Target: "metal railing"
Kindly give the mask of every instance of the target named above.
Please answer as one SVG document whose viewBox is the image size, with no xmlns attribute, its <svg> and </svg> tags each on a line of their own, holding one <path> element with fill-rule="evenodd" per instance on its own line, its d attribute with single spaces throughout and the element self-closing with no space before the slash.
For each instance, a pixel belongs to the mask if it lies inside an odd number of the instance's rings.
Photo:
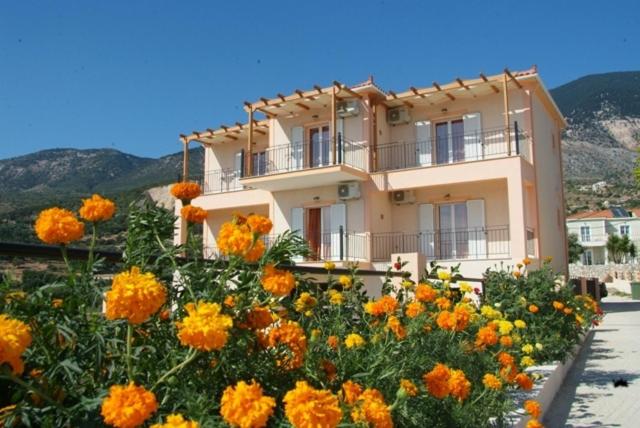
<svg viewBox="0 0 640 428">
<path fill-rule="evenodd" d="M 522 156 L 530 161 L 530 142 L 527 134 L 516 127 L 510 130 L 511 149 L 507 142 L 507 128 L 488 129 L 480 132 L 449 135 L 445 138 L 433 137 L 425 141 L 395 142 L 378 145 L 376 152 L 376 172 L 410 168 L 449 164 L 511 156 Z"/>
<path fill-rule="evenodd" d="M 204 194 L 208 194 L 223 193 L 240 190 L 244 190 L 244 186 L 240 183 L 241 173 L 242 172 L 230 169 L 222 169 L 218 170 L 213 170 L 205 172 L 202 182 Z"/>
<path fill-rule="evenodd" d="M 510 251 L 509 226 L 489 226 L 482 228 L 458 229 L 443 229 L 424 231 L 413 233 L 375 233 L 371 235 L 371 261 L 385 261 L 390 260 L 391 255 L 397 253 L 422 253 L 430 259 L 447 260 L 493 259 L 510 257 Z"/>
<path fill-rule="evenodd" d="M 527 255 L 530 256 L 535 257 L 536 255 L 536 243 L 535 230 L 532 228 L 528 227 L 526 228 L 527 248 Z"/>
</svg>

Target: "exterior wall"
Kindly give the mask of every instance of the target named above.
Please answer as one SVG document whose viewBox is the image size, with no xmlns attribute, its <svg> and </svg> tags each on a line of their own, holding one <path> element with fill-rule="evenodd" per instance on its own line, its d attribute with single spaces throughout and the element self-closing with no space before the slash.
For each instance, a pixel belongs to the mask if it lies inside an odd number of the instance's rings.
<svg viewBox="0 0 640 428">
<path fill-rule="evenodd" d="M 634 217 L 627 218 L 573 219 L 567 220 L 566 225 L 568 234 L 576 234 L 578 237 L 578 241 L 584 248 L 592 250 L 592 262 L 594 265 L 605 264 L 609 264 L 608 255 L 606 244 L 610 235 L 621 235 L 620 230 L 620 226 L 624 225 L 629 226 L 629 237 L 636 246 L 636 248 L 640 247 L 640 218 Z M 590 232 L 590 241 L 582 240 L 581 228 L 588 225 Z M 583 265 L 582 259 L 575 264 Z"/>
</svg>

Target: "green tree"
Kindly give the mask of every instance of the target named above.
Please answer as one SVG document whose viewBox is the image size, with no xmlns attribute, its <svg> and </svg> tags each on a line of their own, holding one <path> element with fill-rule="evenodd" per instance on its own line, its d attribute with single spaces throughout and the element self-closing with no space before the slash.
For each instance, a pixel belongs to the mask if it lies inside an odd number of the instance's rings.
<svg viewBox="0 0 640 428">
<path fill-rule="evenodd" d="M 568 237 L 568 251 L 569 263 L 574 263 L 578 261 L 580 257 L 584 252 L 583 246 L 579 242 L 578 234 L 572 233 Z"/>
<path fill-rule="evenodd" d="M 615 234 L 609 236 L 606 246 L 610 260 L 616 264 L 623 263 L 628 257 L 633 258 L 636 256 L 636 248 L 627 235 L 620 236 Z"/>
<path fill-rule="evenodd" d="M 637 186 L 640 187 L 640 148 L 639 146 L 636 150 L 638 154 L 636 158 L 635 163 L 634 174 Z"/>
</svg>

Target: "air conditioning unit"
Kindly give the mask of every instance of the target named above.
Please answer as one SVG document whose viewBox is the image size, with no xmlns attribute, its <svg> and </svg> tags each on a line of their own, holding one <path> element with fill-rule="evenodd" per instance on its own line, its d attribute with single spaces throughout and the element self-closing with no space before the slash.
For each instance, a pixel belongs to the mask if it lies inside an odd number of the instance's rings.
<svg viewBox="0 0 640 428">
<path fill-rule="evenodd" d="M 404 106 L 401 106 L 392 108 L 387 111 L 387 120 L 388 124 L 393 125 L 399 125 L 409 123 L 411 120 L 408 108 Z"/>
<path fill-rule="evenodd" d="M 356 100 L 347 100 L 345 101 L 341 101 L 337 103 L 336 110 L 337 115 L 342 118 L 357 116 L 359 113 L 360 107 L 360 103 Z"/>
<path fill-rule="evenodd" d="M 415 203 L 416 200 L 414 190 L 400 190 L 391 192 L 391 198 L 393 203 L 398 205 L 405 204 L 410 204 Z"/>
<path fill-rule="evenodd" d="M 360 182 L 346 182 L 338 184 L 338 193 L 339 199 L 343 200 L 356 199 L 360 198 L 361 195 L 360 190 Z"/>
</svg>

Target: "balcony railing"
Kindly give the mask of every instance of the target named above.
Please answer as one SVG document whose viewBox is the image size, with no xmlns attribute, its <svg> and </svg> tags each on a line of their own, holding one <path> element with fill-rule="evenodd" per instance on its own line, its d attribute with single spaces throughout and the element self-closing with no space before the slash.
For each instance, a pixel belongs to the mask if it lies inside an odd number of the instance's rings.
<svg viewBox="0 0 640 428">
<path fill-rule="evenodd" d="M 215 170 L 209 171 L 204 174 L 203 189 L 204 194 L 209 194 L 222 193 L 240 190 L 244 188 L 240 182 L 240 171 L 236 171 L 229 169 L 223 169 L 219 170 Z"/>
<path fill-rule="evenodd" d="M 453 134 L 443 138 L 437 137 L 422 141 L 402 142 L 396 142 L 378 145 L 376 155 L 376 172 L 448 164 L 504 157 L 512 155 L 520 155 L 529 160 L 530 144 L 529 139 L 526 133 L 516 128 L 510 130 L 511 149 L 508 145 L 506 128 L 499 128 L 473 133 Z"/>
<path fill-rule="evenodd" d="M 424 231 L 413 233 L 375 233 L 371 235 L 371 261 L 389 261 L 392 253 L 413 253 L 418 252 L 426 255 L 428 259 L 447 260 L 492 259 L 510 257 L 510 251 L 509 226 L 491 226 L 489 227 L 465 229 L 444 229 Z"/>
<path fill-rule="evenodd" d="M 330 140 L 312 143 L 308 142 L 297 142 L 270 147 L 253 158 L 254 164 L 252 168 L 253 176 L 263 176 L 281 173 L 322 167 L 341 164 L 348 165 L 366 172 L 368 161 L 368 145 L 364 142 L 356 142 L 338 139 L 336 146 L 336 159 L 333 158 L 333 146 Z"/>
</svg>

